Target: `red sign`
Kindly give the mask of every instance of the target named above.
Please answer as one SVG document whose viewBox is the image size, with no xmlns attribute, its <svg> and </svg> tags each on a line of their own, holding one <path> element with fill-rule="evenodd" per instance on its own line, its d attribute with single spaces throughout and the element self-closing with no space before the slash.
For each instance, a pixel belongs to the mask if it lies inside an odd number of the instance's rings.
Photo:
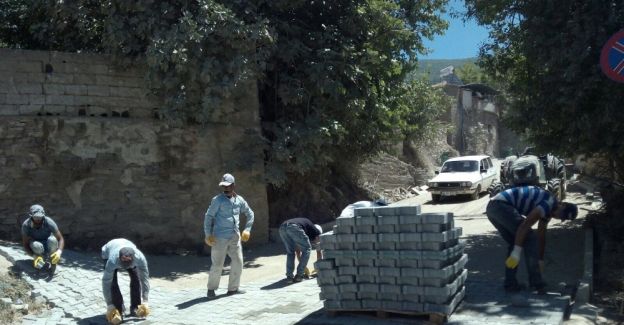
<svg viewBox="0 0 624 325">
<path fill-rule="evenodd" d="M 612 36 L 603 47 L 600 60 L 601 67 L 604 73 L 611 79 L 618 82 L 624 82 L 624 30 L 621 30 Z"/>
</svg>

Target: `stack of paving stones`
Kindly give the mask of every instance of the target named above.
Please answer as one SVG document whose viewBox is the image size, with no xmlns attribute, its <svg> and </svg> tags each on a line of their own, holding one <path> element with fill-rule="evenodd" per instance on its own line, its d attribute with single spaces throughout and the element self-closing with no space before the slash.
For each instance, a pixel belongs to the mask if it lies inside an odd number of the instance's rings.
<svg viewBox="0 0 624 325">
<path fill-rule="evenodd" d="M 320 297 L 324 302 L 325 309 L 329 311 L 382 311 L 409 314 L 437 314 L 450 315 L 465 295 L 464 283 L 467 276 L 466 264 L 468 258 L 464 251 L 465 244 L 459 240 L 462 228 L 454 227 L 453 213 L 421 213 L 419 205 L 413 206 L 392 206 L 355 209 L 353 216 L 337 218 L 333 231 L 321 235 L 321 246 L 324 252 L 324 259 L 317 262 L 318 274 L 317 280 L 321 290 Z"/>
</svg>

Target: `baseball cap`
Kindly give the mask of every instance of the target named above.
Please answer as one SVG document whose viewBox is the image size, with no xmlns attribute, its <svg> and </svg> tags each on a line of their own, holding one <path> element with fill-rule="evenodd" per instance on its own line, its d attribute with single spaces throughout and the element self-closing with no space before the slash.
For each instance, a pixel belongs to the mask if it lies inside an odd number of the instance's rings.
<svg viewBox="0 0 624 325">
<path fill-rule="evenodd" d="M 577 205 L 572 203 L 566 202 L 563 207 L 563 209 L 560 214 L 560 218 L 562 221 L 565 220 L 574 220 L 577 216 L 578 212 L 578 208 Z"/>
<path fill-rule="evenodd" d="M 41 205 L 35 204 L 30 207 L 30 210 L 29 215 L 32 217 L 38 218 L 42 218 L 45 217 L 45 213 L 44 209 Z"/>
<path fill-rule="evenodd" d="M 228 186 L 235 183 L 235 179 L 234 176 L 228 173 L 224 174 L 222 177 L 221 183 L 220 181 L 219 186 Z"/>
<path fill-rule="evenodd" d="M 323 232 L 323 230 L 321 226 L 317 224 L 314 225 L 315 227 L 320 233 L 321 235 Z"/>
</svg>

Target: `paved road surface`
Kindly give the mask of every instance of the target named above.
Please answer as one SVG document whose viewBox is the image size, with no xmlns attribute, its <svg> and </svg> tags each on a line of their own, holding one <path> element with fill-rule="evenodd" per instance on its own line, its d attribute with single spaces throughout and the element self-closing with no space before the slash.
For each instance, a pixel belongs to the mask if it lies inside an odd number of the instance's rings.
<svg viewBox="0 0 624 325">
<path fill-rule="evenodd" d="M 212 301 L 205 300 L 205 276 L 201 286 L 188 286 L 182 283 L 163 285 L 154 280 L 150 301 L 153 313 L 146 321 L 133 320 L 129 323 L 156 324 L 240 324 L 244 323 L 263 324 L 376 324 L 423 323 L 422 318 L 394 318 L 382 319 L 361 315 L 343 315 L 332 317 L 323 312 L 322 303 L 318 298 L 319 289 L 313 279 L 292 285 L 284 284 L 282 272 L 273 272 L 268 275 L 255 277 L 243 283 L 243 288 L 249 292 L 242 295 L 224 296 Z M 506 295 L 501 288 L 505 246 L 483 214 L 488 198 L 483 197 L 475 201 L 454 200 L 432 205 L 426 194 L 399 203 L 412 204 L 421 203 L 425 212 L 442 211 L 455 212 L 457 225 L 463 228 L 463 236 L 467 244 L 469 277 L 466 283 L 466 299 L 449 320 L 451 324 L 560 324 L 568 300 L 555 293 L 544 296 L 533 295 L 527 291 L 517 296 Z M 101 276 L 102 264 L 95 255 L 65 250 L 63 264 L 57 269 L 57 274 L 52 280 L 39 278 L 30 265 L 30 261 L 18 245 L 0 242 L 0 253 L 15 264 L 14 269 L 20 272 L 36 289 L 36 291 L 57 307 L 40 316 L 26 316 L 23 324 L 105 324 L 102 314 L 106 307 L 101 296 Z M 546 278 L 555 290 L 560 281 L 573 282 L 581 276 L 583 242 L 580 229 L 582 218 L 570 224 L 554 223 L 549 231 L 546 267 L 547 271 Z M 160 264 L 170 259 L 169 272 L 161 271 L 160 275 L 175 274 L 176 264 L 175 259 L 200 259 L 196 257 L 161 257 Z M 264 264 L 283 265 L 284 256 L 264 259 Z M 203 273 L 207 269 L 206 258 L 202 258 L 203 264 L 198 267 Z M 127 276 L 121 276 L 123 290 L 127 290 Z M 253 268 L 253 264 L 248 264 L 244 273 Z M 218 294 L 226 292 L 223 287 Z"/>
</svg>

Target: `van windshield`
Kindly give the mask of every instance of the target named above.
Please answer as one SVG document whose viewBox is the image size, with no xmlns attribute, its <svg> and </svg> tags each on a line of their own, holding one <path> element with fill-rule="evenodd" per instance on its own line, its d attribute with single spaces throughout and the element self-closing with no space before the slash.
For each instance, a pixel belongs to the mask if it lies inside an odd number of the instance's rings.
<svg viewBox="0 0 624 325">
<path fill-rule="evenodd" d="M 465 160 L 467 161 L 449 161 L 445 163 L 444 164 L 441 170 L 441 173 L 456 172 L 468 172 L 477 171 L 478 169 L 478 162 L 476 161 L 471 161 Z"/>
</svg>

